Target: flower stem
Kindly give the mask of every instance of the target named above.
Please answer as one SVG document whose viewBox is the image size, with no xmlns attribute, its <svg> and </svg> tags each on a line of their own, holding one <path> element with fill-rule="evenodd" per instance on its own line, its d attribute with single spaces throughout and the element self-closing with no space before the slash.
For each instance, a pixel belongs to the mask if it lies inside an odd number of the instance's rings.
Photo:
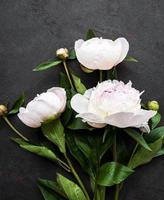
<svg viewBox="0 0 164 200">
<path fill-rule="evenodd" d="M 19 135 L 19 138 L 20 136 L 23 140 L 28 141 L 30 140 L 28 139 L 19 132 L 11 123 L 7 117 L 8 116 L 3 116 L 4 121 L 5 121 L 12 130 L 18 135 Z"/>
<path fill-rule="evenodd" d="M 71 88 L 74 89 L 74 86 L 69 72 L 68 67 L 65 60 L 63 60 L 63 63 L 65 71 L 69 81 Z"/>
<path fill-rule="evenodd" d="M 68 164 L 70 168 L 72 173 L 76 179 L 79 184 L 79 185 L 83 191 L 85 195 L 87 200 L 90 200 L 90 198 L 81 180 L 74 168 L 70 160 L 66 154 L 64 154 L 65 158 L 66 159 Z"/>
<path fill-rule="evenodd" d="M 99 70 L 99 74 L 100 78 L 99 76 L 99 81 L 102 82 L 103 80 L 103 71 L 101 70 Z"/>
<path fill-rule="evenodd" d="M 115 132 L 113 140 L 113 158 L 116 163 L 117 161 L 117 137 Z M 114 200 L 119 200 L 119 194 L 120 190 L 119 189 L 119 185 L 116 185 L 115 193 Z"/>
</svg>

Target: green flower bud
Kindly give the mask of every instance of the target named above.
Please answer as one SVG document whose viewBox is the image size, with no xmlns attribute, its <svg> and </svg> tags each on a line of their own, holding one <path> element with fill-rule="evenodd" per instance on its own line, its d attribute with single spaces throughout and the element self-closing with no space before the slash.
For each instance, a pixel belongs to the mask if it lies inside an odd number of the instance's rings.
<svg viewBox="0 0 164 200">
<path fill-rule="evenodd" d="M 59 59 L 66 60 L 69 56 L 69 52 L 67 48 L 61 48 L 56 51 L 56 55 Z"/>
<path fill-rule="evenodd" d="M 4 105 L 0 105 L 0 116 L 4 116 L 7 112 L 8 111 L 6 106 Z"/>
<path fill-rule="evenodd" d="M 156 101 L 149 101 L 148 104 L 149 111 L 150 110 L 158 111 L 159 109 L 159 103 Z"/>
</svg>

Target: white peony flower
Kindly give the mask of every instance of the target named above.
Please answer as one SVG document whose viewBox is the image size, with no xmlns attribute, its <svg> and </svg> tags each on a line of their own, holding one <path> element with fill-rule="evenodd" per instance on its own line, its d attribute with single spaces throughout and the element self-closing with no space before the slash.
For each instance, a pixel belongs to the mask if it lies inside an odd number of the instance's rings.
<svg viewBox="0 0 164 200">
<path fill-rule="evenodd" d="M 20 109 L 18 115 L 19 119 L 25 124 L 30 127 L 35 128 L 40 127 L 41 125 L 41 123 L 45 122 L 50 119 L 54 119 L 60 116 L 61 113 L 65 110 L 66 102 L 66 93 L 64 89 L 59 87 L 54 87 L 41 94 L 36 97 L 31 101 L 27 104 L 26 108 L 22 107 Z"/>
<path fill-rule="evenodd" d="M 76 41 L 75 44 L 75 49 L 77 58 L 80 63 L 84 66 L 90 69 L 95 70 L 97 69 L 102 70 L 108 70 L 112 68 L 124 60 L 129 50 L 129 45 L 128 41 L 124 38 L 119 38 L 114 41 L 113 40 L 98 38 L 92 38 L 92 39 L 85 41 L 81 39 Z"/>
<path fill-rule="evenodd" d="M 140 96 L 142 93 L 132 87 L 131 81 L 126 84 L 120 81 L 115 80 L 113 81 L 109 80 L 98 84 L 97 86 L 86 91 L 84 95 L 78 94 L 74 95 L 71 101 L 71 107 L 79 114 L 75 116 L 81 118 L 85 122 L 86 122 L 92 126 L 97 128 L 101 128 L 107 125 L 107 124 L 121 128 L 131 127 L 144 128 L 148 133 L 149 131 L 148 120 L 153 117 L 156 113 L 155 111 L 151 111 L 145 110 L 141 108 L 141 100 Z"/>
</svg>

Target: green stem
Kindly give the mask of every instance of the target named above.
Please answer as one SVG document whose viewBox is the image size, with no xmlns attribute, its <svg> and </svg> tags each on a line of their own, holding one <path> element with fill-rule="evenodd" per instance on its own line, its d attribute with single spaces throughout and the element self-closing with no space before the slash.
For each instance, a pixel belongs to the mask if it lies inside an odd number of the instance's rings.
<svg viewBox="0 0 164 200">
<path fill-rule="evenodd" d="M 139 145 L 139 143 L 137 142 L 133 150 L 129 160 L 128 163 L 128 165 L 126 166 L 130 167 L 131 161 L 133 157 L 136 152 L 137 149 Z M 119 187 L 119 190 L 121 190 L 123 186 L 124 182 L 122 182 Z M 143 134 L 144 133 L 140 134 L 143 135 Z"/>
<path fill-rule="evenodd" d="M 64 169 L 68 172 L 70 172 L 70 168 L 65 162 L 60 159 L 58 159 L 58 164 Z"/>
<path fill-rule="evenodd" d="M 71 88 L 74 89 L 74 86 L 69 72 L 68 67 L 65 60 L 63 60 L 63 63 L 65 71 L 69 81 Z"/>
<path fill-rule="evenodd" d="M 99 70 L 99 74 L 100 78 L 99 76 L 99 81 L 102 82 L 103 80 L 103 71 L 101 70 Z"/>
<path fill-rule="evenodd" d="M 116 188 L 114 200 L 119 200 L 119 191 L 120 193 L 119 185 L 116 185 Z"/>
<path fill-rule="evenodd" d="M 117 140 L 116 133 L 114 134 L 113 143 L 113 158 L 116 163 L 117 161 Z M 115 193 L 114 200 L 119 200 L 119 194 L 120 190 L 119 189 L 119 185 L 116 185 Z"/>
<path fill-rule="evenodd" d="M 28 139 L 19 132 L 11 123 L 7 117 L 8 116 L 3 116 L 4 121 L 5 121 L 12 130 L 18 135 L 19 135 L 19 138 L 20 136 L 23 140 L 28 141 L 30 140 Z"/>
<path fill-rule="evenodd" d="M 90 198 L 81 180 L 74 168 L 70 160 L 66 154 L 64 154 L 65 158 L 66 159 L 72 173 L 76 179 L 79 184 L 79 185 L 83 191 L 85 195 L 87 200 L 90 200 Z"/>
</svg>

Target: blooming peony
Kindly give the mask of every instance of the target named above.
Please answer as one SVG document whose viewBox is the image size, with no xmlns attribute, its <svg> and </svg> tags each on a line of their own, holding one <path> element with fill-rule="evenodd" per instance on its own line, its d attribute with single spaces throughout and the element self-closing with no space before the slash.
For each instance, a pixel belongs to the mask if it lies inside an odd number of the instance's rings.
<svg viewBox="0 0 164 200">
<path fill-rule="evenodd" d="M 54 119 L 56 118 L 64 111 L 66 103 L 66 93 L 64 89 L 59 87 L 54 87 L 41 94 L 36 97 L 31 101 L 27 104 L 26 108 L 22 107 L 20 109 L 18 115 L 19 119 L 25 124 L 30 127 L 35 128 L 40 127 L 42 123 L 50 119 Z"/>
<path fill-rule="evenodd" d="M 108 70 L 112 68 L 124 60 L 129 50 L 129 45 L 128 41 L 124 38 L 119 38 L 114 41 L 113 40 L 98 38 L 92 38 L 92 39 L 85 41 L 81 39 L 76 41 L 75 44 L 75 49 L 77 58 L 80 63 L 84 66 L 89 69 L 96 70 L 96 69 L 103 70 Z"/>
<path fill-rule="evenodd" d="M 145 110 L 141 108 L 141 100 L 140 96 L 142 93 L 132 87 L 132 82 L 125 84 L 121 81 L 114 80 L 114 81 L 109 80 L 98 84 L 97 86 L 86 91 L 84 95 L 78 94 L 74 95 L 71 101 L 71 107 L 79 114 L 75 116 L 81 118 L 85 122 L 86 122 L 92 126 L 97 128 L 101 128 L 107 125 L 107 124 L 115 126 L 121 128 L 131 127 L 144 128 L 148 133 L 149 131 L 148 120 L 153 117 L 156 113 L 155 111 L 151 111 Z"/>
</svg>

